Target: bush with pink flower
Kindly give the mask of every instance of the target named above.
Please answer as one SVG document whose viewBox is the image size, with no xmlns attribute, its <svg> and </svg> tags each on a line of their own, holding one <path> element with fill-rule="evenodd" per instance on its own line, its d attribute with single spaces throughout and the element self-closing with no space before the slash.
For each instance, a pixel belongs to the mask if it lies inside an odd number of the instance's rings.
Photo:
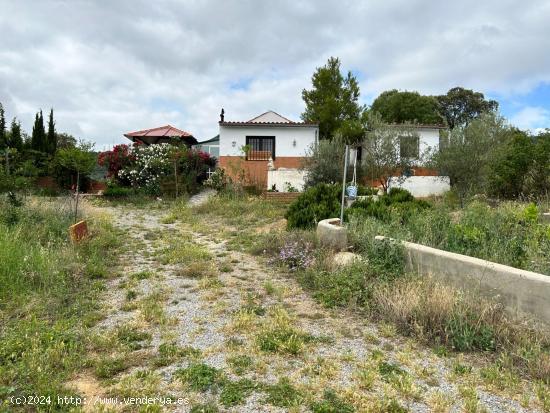
<svg viewBox="0 0 550 413">
<path fill-rule="evenodd" d="M 204 152 L 183 146 L 162 143 L 153 145 L 135 144 L 131 146 L 125 145 L 116 145 L 112 151 L 103 152 L 99 155 L 98 162 L 107 167 L 108 175 L 114 185 L 130 187 L 152 195 L 157 195 L 161 193 L 162 183 L 173 181 L 182 189 L 178 192 L 195 192 L 200 185 L 207 177 L 208 168 L 215 167 L 216 159 Z"/>
</svg>

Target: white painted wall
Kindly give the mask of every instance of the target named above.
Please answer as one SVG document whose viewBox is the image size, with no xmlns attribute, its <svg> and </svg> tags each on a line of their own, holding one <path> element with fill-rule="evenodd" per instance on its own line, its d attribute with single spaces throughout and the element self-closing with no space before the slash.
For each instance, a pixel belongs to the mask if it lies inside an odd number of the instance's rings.
<svg viewBox="0 0 550 413">
<path fill-rule="evenodd" d="M 450 179 L 446 176 L 412 176 L 406 178 L 400 182 L 400 178 L 394 177 L 390 178 L 389 188 L 396 187 L 406 189 L 415 197 L 425 197 L 441 195 L 450 190 Z"/>
<path fill-rule="evenodd" d="M 246 144 L 246 136 L 275 136 L 275 157 L 296 157 L 305 156 L 309 148 L 316 140 L 318 132 L 318 127 L 294 127 L 290 126 L 278 127 L 254 126 L 250 127 L 244 127 L 220 126 L 220 156 L 242 156 L 241 148 Z M 293 146 L 293 140 L 296 140 L 296 147 Z M 232 145 L 235 141 L 235 146 Z"/>
<path fill-rule="evenodd" d="M 287 192 L 287 183 L 289 183 L 300 192 L 303 191 L 304 185 L 305 183 L 306 171 L 295 169 L 280 168 L 277 170 L 268 170 L 267 190 L 273 189 L 273 185 L 275 185 L 275 189 L 281 192 Z"/>
<path fill-rule="evenodd" d="M 424 153 L 428 148 L 437 151 L 439 147 L 439 129 L 431 128 L 419 128 L 414 130 L 419 134 L 420 146 L 420 154 Z"/>
</svg>

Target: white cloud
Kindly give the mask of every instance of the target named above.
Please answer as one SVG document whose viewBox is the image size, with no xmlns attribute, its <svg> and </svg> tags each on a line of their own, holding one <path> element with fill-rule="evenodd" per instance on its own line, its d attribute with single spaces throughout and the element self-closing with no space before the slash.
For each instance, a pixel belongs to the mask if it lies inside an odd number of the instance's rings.
<svg viewBox="0 0 550 413">
<path fill-rule="evenodd" d="M 529 106 L 522 109 L 510 118 L 511 123 L 521 129 L 528 130 L 535 132 L 541 131 L 543 129 L 550 126 L 550 110 L 546 109 L 542 107 L 535 107 Z"/>
<path fill-rule="evenodd" d="M 295 1 L 257 2 L 252 0 L 216 2 L 122 0 L 108 2 L 23 0 L 12 2 L 0 0 L 3 12 L 0 16 L 0 98 L 10 116 L 18 115 L 28 132 L 36 110 L 55 107 L 58 129 L 101 143 L 125 141 L 121 134 L 127 131 L 170 123 L 190 131 L 200 138 L 208 138 L 216 134 L 219 109 L 225 107 L 227 118 L 242 121 L 271 108 L 296 120 L 303 109 L 301 90 L 310 86 L 311 73 L 331 55 L 340 57 L 344 68 L 360 72 L 364 103 L 382 91 L 393 88 L 418 90 L 423 93 L 441 93 L 454 86 L 461 85 L 505 97 L 527 92 L 542 82 L 550 82 L 550 30 L 550 2 L 539 0 L 523 3 L 503 0 L 450 2 L 391 0 L 383 2 L 323 1 Z M 230 87 L 247 79 L 243 88 Z"/>
</svg>

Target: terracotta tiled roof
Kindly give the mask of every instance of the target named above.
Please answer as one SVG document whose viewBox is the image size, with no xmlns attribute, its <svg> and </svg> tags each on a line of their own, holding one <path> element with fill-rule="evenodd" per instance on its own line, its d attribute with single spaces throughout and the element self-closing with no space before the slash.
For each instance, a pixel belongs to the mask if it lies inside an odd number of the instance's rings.
<svg viewBox="0 0 550 413">
<path fill-rule="evenodd" d="M 124 134 L 124 136 L 128 138 L 145 137 L 170 137 L 191 138 L 194 136 L 188 132 L 181 130 L 170 125 L 165 126 L 132 132 Z"/>
<path fill-rule="evenodd" d="M 227 121 L 222 122 L 218 122 L 220 126 L 266 126 L 289 127 L 316 127 L 320 124 L 317 123 L 303 122 L 290 122 L 292 123 L 286 122 L 243 122 Z"/>
<path fill-rule="evenodd" d="M 219 122 L 220 126 L 266 126 L 289 127 L 314 127 L 318 126 L 318 123 L 310 122 L 295 122 L 273 111 L 268 111 L 247 121 L 227 121 Z"/>
</svg>

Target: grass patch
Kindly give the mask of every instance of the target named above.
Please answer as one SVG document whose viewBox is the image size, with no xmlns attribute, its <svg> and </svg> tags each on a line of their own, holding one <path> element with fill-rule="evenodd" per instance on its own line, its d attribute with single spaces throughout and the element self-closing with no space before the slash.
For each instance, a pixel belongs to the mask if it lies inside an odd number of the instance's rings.
<svg viewBox="0 0 550 413">
<path fill-rule="evenodd" d="M 151 278 L 153 275 L 152 271 L 147 271 L 142 271 L 131 274 L 130 278 L 137 280 L 142 280 Z"/>
<path fill-rule="evenodd" d="M 143 348 L 144 345 L 143 342 L 150 341 L 152 337 L 150 333 L 138 330 L 138 328 L 134 326 L 129 325 L 125 325 L 120 327 L 117 331 L 117 337 L 120 343 L 131 350 L 137 350 Z"/>
<path fill-rule="evenodd" d="M 314 341 L 314 337 L 308 334 L 304 333 L 293 327 L 291 319 L 286 311 L 278 307 L 270 313 L 269 319 L 256 336 L 256 341 L 258 348 L 262 351 L 266 352 L 296 355 L 300 354 L 303 350 L 306 344 Z"/>
<path fill-rule="evenodd" d="M 264 390 L 267 395 L 264 401 L 274 406 L 288 408 L 301 405 L 304 401 L 304 397 L 301 391 L 300 391 L 294 386 L 293 386 L 288 378 L 285 377 L 280 379 L 276 384 L 265 386 Z"/>
<path fill-rule="evenodd" d="M 0 388 L 3 396 L 36 394 L 53 398 L 52 410 L 58 409 L 57 396 L 72 395 L 63 385 L 74 372 L 80 370 L 86 361 L 85 354 L 89 336 L 88 326 L 93 325 L 100 315 L 97 298 L 104 288 L 101 279 L 114 263 L 120 242 L 116 232 L 106 217 L 88 215 L 87 219 L 90 237 L 75 246 L 68 239 L 68 228 L 73 222 L 71 211 L 60 202 L 26 198 L 22 205 L 12 205 L 0 194 Z M 93 268 L 101 268 L 100 278 Z"/>
<path fill-rule="evenodd" d="M 217 274 L 215 269 L 211 262 L 201 261 L 196 261 L 198 262 L 193 262 L 178 270 L 177 275 L 189 278 L 215 277 Z"/>
<path fill-rule="evenodd" d="M 177 377 L 192 390 L 199 391 L 205 391 L 215 386 L 218 386 L 223 383 L 223 376 L 222 371 L 202 363 L 193 363 L 188 367 L 183 369 L 179 369 L 175 372 L 175 376 Z"/>
<path fill-rule="evenodd" d="M 252 394 L 253 390 L 257 388 L 257 384 L 251 380 L 247 379 L 243 379 L 236 381 L 227 381 L 223 384 L 223 388 L 221 392 L 219 397 L 220 403 L 226 407 L 229 407 L 238 405 L 243 404 L 247 397 Z"/>
<path fill-rule="evenodd" d="M 324 391 L 323 400 L 315 402 L 311 405 L 311 409 L 313 413 L 351 413 L 355 412 L 354 407 L 350 404 L 347 403 L 337 396 L 337 394 L 332 389 L 328 389 Z"/>
<path fill-rule="evenodd" d="M 183 358 L 188 358 L 196 360 L 201 356 L 201 351 L 198 349 L 189 346 L 181 347 L 174 343 L 162 343 L 159 347 L 158 351 L 158 355 L 153 362 L 154 366 L 158 367 L 162 367 L 167 366 L 174 363 Z"/>
<path fill-rule="evenodd" d="M 208 402 L 210 403 L 199 404 L 192 406 L 190 410 L 190 413 L 217 413 L 219 412 L 219 408 L 218 408 L 216 403 L 212 402 Z"/>
<path fill-rule="evenodd" d="M 169 238 L 169 246 L 162 250 L 161 255 L 161 263 L 166 264 L 182 264 L 187 265 L 201 261 L 208 262 L 212 260 L 213 258 L 207 248 L 192 242 L 191 240 L 176 238 L 177 239 Z"/>
<path fill-rule="evenodd" d="M 243 374 L 251 368 L 253 364 L 253 360 L 250 356 L 246 355 L 235 355 L 237 356 L 232 356 L 227 359 L 227 363 L 230 365 L 231 369 L 235 374 L 239 375 Z"/>
<path fill-rule="evenodd" d="M 122 356 L 107 356 L 99 359 L 94 363 L 95 365 L 94 372 L 96 376 L 101 379 L 109 379 L 126 370 L 129 366 L 126 358 Z"/>
</svg>

